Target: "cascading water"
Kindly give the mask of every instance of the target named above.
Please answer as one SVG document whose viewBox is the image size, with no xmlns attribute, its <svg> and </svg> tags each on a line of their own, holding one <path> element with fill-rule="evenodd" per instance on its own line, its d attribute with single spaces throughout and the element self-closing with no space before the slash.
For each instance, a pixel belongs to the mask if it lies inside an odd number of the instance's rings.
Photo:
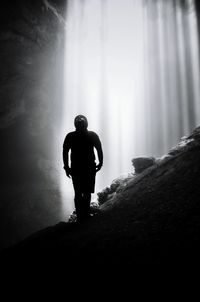
<svg viewBox="0 0 200 302">
<path fill-rule="evenodd" d="M 200 101 L 199 52 L 196 13 L 193 0 L 187 0 L 183 6 L 181 0 L 68 0 L 67 14 L 64 85 L 64 92 L 62 124 L 61 145 L 67 132 L 74 130 L 73 121 L 76 114 L 83 114 L 87 116 L 89 123 L 89 129 L 98 133 L 102 141 L 104 153 L 104 166 L 97 176 L 97 191 L 106 186 L 115 178 L 132 170 L 131 159 L 138 156 L 161 156 L 179 141 L 182 136 L 188 134 L 194 127 L 200 123 Z M 71 198 L 71 209 L 73 205 L 73 190 L 63 171 L 61 178 L 61 188 L 64 195 L 64 203 L 68 200 L 67 193 Z"/>
</svg>

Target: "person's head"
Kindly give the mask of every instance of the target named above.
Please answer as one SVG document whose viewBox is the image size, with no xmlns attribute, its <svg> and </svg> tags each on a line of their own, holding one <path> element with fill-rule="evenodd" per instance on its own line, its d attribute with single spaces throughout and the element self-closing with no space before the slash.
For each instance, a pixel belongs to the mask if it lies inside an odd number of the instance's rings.
<svg viewBox="0 0 200 302">
<path fill-rule="evenodd" d="M 74 122 L 75 127 L 77 131 L 86 131 L 88 126 L 88 122 L 86 117 L 82 115 L 79 115 L 75 117 Z"/>
</svg>

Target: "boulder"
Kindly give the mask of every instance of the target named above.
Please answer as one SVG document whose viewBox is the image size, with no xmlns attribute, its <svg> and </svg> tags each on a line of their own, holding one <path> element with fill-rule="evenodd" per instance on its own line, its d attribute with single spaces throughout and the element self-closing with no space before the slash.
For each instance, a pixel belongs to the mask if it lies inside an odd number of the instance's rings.
<svg viewBox="0 0 200 302">
<path fill-rule="evenodd" d="M 132 159 L 132 163 L 134 167 L 135 171 L 135 173 L 140 173 L 142 172 L 149 167 L 155 164 L 156 163 L 156 159 L 153 157 L 140 157 Z"/>
</svg>

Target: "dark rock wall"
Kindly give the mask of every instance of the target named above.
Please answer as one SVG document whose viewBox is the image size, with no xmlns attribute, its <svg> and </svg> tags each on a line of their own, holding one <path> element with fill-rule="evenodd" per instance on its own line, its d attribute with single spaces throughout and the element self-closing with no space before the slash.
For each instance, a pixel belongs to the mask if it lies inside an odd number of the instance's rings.
<svg viewBox="0 0 200 302">
<path fill-rule="evenodd" d="M 195 0 L 196 9 L 197 15 L 198 28 L 199 36 L 198 34 L 199 38 L 199 46 L 200 44 L 200 1 L 199 0 Z"/>
<path fill-rule="evenodd" d="M 0 154 L 1 158 L 0 181 L 1 192 L 0 235 L 0 247 L 12 243 L 33 231 L 60 219 L 60 206 L 58 185 L 59 171 L 56 171 L 54 156 L 52 147 L 56 138 L 58 130 L 59 115 L 62 109 L 62 77 L 64 40 L 65 14 L 66 1 L 20 0 L 18 1 L 2 1 L 0 12 L 0 137 L 1 143 Z"/>
</svg>

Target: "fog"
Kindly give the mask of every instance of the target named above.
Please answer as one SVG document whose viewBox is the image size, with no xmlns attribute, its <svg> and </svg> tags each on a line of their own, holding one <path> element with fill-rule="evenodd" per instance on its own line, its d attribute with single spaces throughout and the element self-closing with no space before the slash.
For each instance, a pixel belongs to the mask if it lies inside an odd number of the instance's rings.
<svg viewBox="0 0 200 302">
<path fill-rule="evenodd" d="M 112 180 L 122 174 L 132 171 L 131 158 L 139 156 L 161 156 L 177 143 L 181 137 L 188 134 L 200 121 L 200 106 L 199 55 L 196 13 L 193 0 L 187 0 L 185 6 L 181 6 L 181 1 L 147 0 L 110 0 L 106 1 L 98 0 L 69 0 L 67 5 L 65 39 L 63 100 L 62 101 L 62 115 L 60 119 L 60 133 L 59 150 L 55 150 L 55 154 L 61 154 L 61 148 L 66 133 L 74 130 L 73 119 L 78 114 L 83 114 L 87 116 L 89 123 L 89 129 L 97 132 L 102 142 L 104 153 L 104 166 L 97 176 L 96 192 L 109 184 Z M 73 209 L 73 190 L 71 181 L 67 179 L 63 170 L 60 177 L 60 185 L 63 202 L 63 210 L 68 211 Z M 58 166 L 62 168 L 62 158 L 56 155 Z"/>
</svg>

